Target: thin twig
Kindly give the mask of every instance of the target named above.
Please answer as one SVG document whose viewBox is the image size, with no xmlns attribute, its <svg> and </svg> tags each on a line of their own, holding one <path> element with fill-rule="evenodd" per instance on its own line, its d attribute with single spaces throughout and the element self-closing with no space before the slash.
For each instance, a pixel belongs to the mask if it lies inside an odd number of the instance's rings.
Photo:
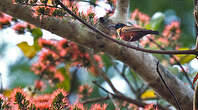
<svg viewBox="0 0 198 110">
<path fill-rule="evenodd" d="M 192 82 L 187 73 L 181 64 L 176 58 L 174 55 L 168 55 L 173 58 L 177 64 L 178 66 L 179 64 L 179 66 L 183 72 L 184 75 L 191 86 L 192 89 L 194 89 Z M 156 45 L 162 50 L 165 50 L 165 48 L 164 48 L 152 39 L 151 38 L 147 38 Z"/>
<path fill-rule="evenodd" d="M 140 92 L 139 90 L 137 97 L 139 99 L 141 99 L 141 95 L 147 90 L 149 89 L 149 86 L 144 87 L 140 88 Z"/>
<path fill-rule="evenodd" d="M 77 82 L 77 73 L 79 69 L 80 68 L 75 67 L 75 69 L 72 73 L 72 76 L 70 86 L 69 94 L 70 96 L 75 89 L 75 86 Z"/>
<path fill-rule="evenodd" d="M 65 6 L 64 5 L 63 3 L 58 0 L 57 1 L 57 3 L 66 11 L 72 16 L 80 22 L 85 25 L 92 30 L 99 34 L 105 38 L 106 38 L 120 45 L 133 49 L 140 51 L 149 53 L 164 54 L 191 54 L 198 55 L 198 50 L 192 49 L 194 50 L 165 50 L 167 51 L 163 50 L 152 50 L 141 48 L 134 46 L 129 43 L 123 42 L 125 41 L 120 41 L 113 38 L 101 31 L 97 29 L 93 26 L 87 23 L 79 17 L 76 15 L 70 10 Z"/>
<path fill-rule="evenodd" d="M 88 52 L 89 52 L 92 64 L 94 65 L 100 75 L 108 84 L 112 89 L 114 93 L 116 93 L 118 95 L 124 95 L 116 89 L 111 81 L 106 74 L 98 65 L 96 61 L 93 56 L 93 53 L 88 50 Z"/>
<path fill-rule="evenodd" d="M 95 81 L 92 81 L 93 83 L 107 93 L 110 94 L 115 98 L 120 99 L 118 100 L 128 101 L 126 102 L 131 103 L 137 105 L 139 107 L 143 107 L 143 108 L 147 105 L 149 105 L 145 103 L 137 100 L 135 100 L 126 96 L 121 96 L 114 94 L 112 94 L 112 93 L 108 91 L 100 85 Z M 159 105 L 155 105 L 153 106 L 158 106 L 159 108 L 159 110 L 170 110 L 167 108 L 165 108 Z"/>
<path fill-rule="evenodd" d="M 182 109 L 177 98 L 174 93 L 168 86 L 162 76 L 159 70 L 159 60 L 157 63 L 157 69 L 156 67 L 157 72 L 160 77 L 160 78 L 168 90 L 175 101 L 177 106 L 179 110 L 183 110 Z"/>
<path fill-rule="evenodd" d="M 99 102 L 104 101 L 109 99 L 109 96 L 105 96 L 107 97 L 102 97 L 90 99 L 85 100 L 81 102 L 83 105 L 86 104 Z"/>
<path fill-rule="evenodd" d="M 113 66 L 117 72 L 121 75 L 128 85 L 131 91 L 135 94 L 136 94 L 136 91 L 130 82 L 127 78 L 125 74 L 125 71 L 127 67 L 124 63 L 124 66 L 122 70 L 122 72 L 120 72 L 116 65 L 113 64 Z"/>
</svg>

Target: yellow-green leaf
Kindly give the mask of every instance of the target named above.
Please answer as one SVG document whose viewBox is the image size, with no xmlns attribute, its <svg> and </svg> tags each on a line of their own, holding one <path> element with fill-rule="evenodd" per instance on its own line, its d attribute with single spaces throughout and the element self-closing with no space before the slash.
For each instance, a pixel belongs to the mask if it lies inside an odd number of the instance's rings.
<svg viewBox="0 0 198 110">
<path fill-rule="evenodd" d="M 68 70 L 70 67 L 70 66 L 66 64 L 65 68 L 63 67 L 57 69 L 57 71 L 61 72 L 64 77 L 64 81 L 57 84 L 58 89 L 59 88 L 62 88 L 67 91 L 69 91 L 71 87 L 70 86 L 71 81 L 70 83 L 70 81 L 71 79 L 69 75 L 71 74 L 67 73 L 70 71 Z"/>
<path fill-rule="evenodd" d="M 30 46 L 26 43 L 28 42 L 22 42 L 16 45 L 22 50 L 22 51 L 27 58 L 32 58 L 36 55 L 37 51 L 36 51 L 34 46 Z"/>
<path fill-rule="evenodd" d="M 10 97 L 10 96 L 12 92 L 12 90 L 8 89 L 4 91 L 3 90 L 3 95 L 6 97 Z"/>
<path fill-rule="evenodd" d="M 141 96 L 142 99 L 151 98 L 155 98 L 156 96 L 154 91 L 152 90 L 148 90 L 144 92 Z"/>
<path fill-rule="evenodd" d="M 179 58 L 179 62 L 182 64 L 184 64 L 188 63 L 196 57 L 195 55 L 194 55 L 181 54 L 177 55 L 175 55 Z M 181 48 L 178 50 L 191 50 L 188 48 Z"/>
</svg>

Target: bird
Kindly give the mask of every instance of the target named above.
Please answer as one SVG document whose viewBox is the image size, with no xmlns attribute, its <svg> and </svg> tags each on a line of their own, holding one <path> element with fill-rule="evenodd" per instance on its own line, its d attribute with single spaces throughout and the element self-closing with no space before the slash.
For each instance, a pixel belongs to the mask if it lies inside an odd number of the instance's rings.
<svg viewBox="0 0 198 110">
<path fill-rule="evenodd" d="M 115 26 L 115 28 L 119 37 L 126 41 L 131 42 L 137 41 L 143 37 L 144 36 L 148 34 L 152 34 L 159 35 L 159 32 L 157 31 L 149 30 L 145 29 L 132 26 L 128 26 L 122 23 L 117 23 Z"/>
</svg>

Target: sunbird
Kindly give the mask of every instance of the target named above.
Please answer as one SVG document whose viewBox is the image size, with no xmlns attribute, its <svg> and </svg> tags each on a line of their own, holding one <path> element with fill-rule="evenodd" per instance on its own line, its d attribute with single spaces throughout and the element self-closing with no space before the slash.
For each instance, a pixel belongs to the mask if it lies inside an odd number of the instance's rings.
<svg viewBox="0 0 198 110">
<path fill-rule="evenodd" d="M 136 27 L 132 26 L 128 26 L 122 23 L 119 23 L 115 25 L 115 28 L 119 37 L 126 41 L 133 42 L 133 41 L 137 41 L 144 36 L 148 34 L 154 34 L 159 35 L 159 32 L 157 31 L 149 30 Z"/>
</svg>

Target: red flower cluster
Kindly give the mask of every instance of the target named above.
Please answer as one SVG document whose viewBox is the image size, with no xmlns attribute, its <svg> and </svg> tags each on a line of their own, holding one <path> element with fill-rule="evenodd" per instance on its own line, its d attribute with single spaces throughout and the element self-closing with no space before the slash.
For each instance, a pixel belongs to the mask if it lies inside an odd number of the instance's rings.
<svg viewBox="0 0 198 110">
<path fill-rule="evenodd" d="M 80 86 L 78 90 L 79 98 L 82 99 L 84 97 L 90 96 L 93 91 L 93 88 L 90 86 L 86 84 L 87 85 L 80 85 Z"/>
<path fill-rule="evenodd" d="M 40 80 L 36 80 L 35 83 L 35 88 L 39 90 L 42 90 L 44 87 L 44 83 Z"/>
<path fill-rule="evenodd" d="M 52 16 L 52 15 L 56 8 L 54 8 L 47 6 L 35 6 L 31 8 L 33 9 L 31 10 L 35 11 L 32 13 L 34 17 L 36 17 L 40 15 L 48 15 L 43 17 L 51 16 Z"/>
<path fill-rule="evenodd" d="M 106 104 L 100 105 L 102 104 L 93 104 L 90 108 L 89 110 L 101 110 L 106 110 L 106 109 L 108 105 Z M 83 106 L 83 104 L 79 103 L 76 104 L 70 107 L 72 108 L 69 110 L 88 110 L 88 109 Z"/>
<path fill-rule="evenodd" d="M 25 32 L 25 28 L 27 27 L 27 23 L 23 22 L 25 23 L 16 23 L 12 28 L 19 34 L 24 34 Z"/>
<path fill-rule="evenodd" d="M 181 31 L 180 28 L 180 23 L 178 21 L 174 21 L 172 22 L 170 23 L 172 24 L 167 25 L 164 30 L 162 34 L 163 36 L 167 37 L 172 40 L 177 40 L 180 36 Z"/>
<path fill-rule="evenodd" d="M 141 12 L 137 9 L 136 9 L 132 12 L 131 17 L 131 19 L 136 21 L 139 26 L 144 26 L 149 23 L 150 17 L 147 15 Z"/>
<path fill-rule="evenodd" d="M 37 110 L 37 109 L 42 110 L 60 110 L 66 107 L 69 107 L 69 101 L 67 97 L 67 93 L 63 90 L 62 89 L 58 89 L 51 94 L 47 94 L 36 96 L 30 96 L 25 93 L 22 89 L 18 88 L 17 88 L 13 90 L 10 96 L 8 99 L 10 103 L 7 103 L 7 102 L 4 97 L 5 96 L 0 97 L 0 99 L 3 99 L 3 104 L 6 103 L 8 108 L 7 110 L 27 110 L 29 109 L 34 110 L 32 109 Z"/>
<path fill-rule="evenodd" d="M 32 96 L 32 94 L 28 94 L 23 90 L 19 88 L 15 88 L 12 92 L 8 97 L 6 97 L 1 94 L 0 95 L 1 108 L 0 109 L 11 110 L 62 110 L 66 108 L 72 110 L 88 110 L 87 108 L 82 105 L 84 104 L 79 103 L 79 102 L 73 105 L 69 104 L 69 99 L 67 98 L 68 94 L 62 89 L 58 89 L 51 94 L 36 95 Z M 107 104 L 102 104 L 104 105 L 98 104 L 93 104 L 90 108 L 89 110 L 106 110 L 107 106 Z"/>
<path fill-rule="evenodd" d="M 10 26 L 10 22 L 12 21 L 12 17 L 6 14 L 0 12 L 0 29 L 4 28 L 5 27 Z"/>
<path fill-rule="evenodd" d="M 146 108 L 143 109 L 148 110 L 158 110 L 158 108 L 153 106 L 155 105 L 154 104 L 150 104 L 144 107 Z"/>
<path fill-rule="evenodd" d="M 7 99 L 4 95 L 3 97 L 3 94 L 0 94 L 0 105 L 1 103 L 0 109 L 3 110 L 3 109 L 8 110 L 10 108 L 10 104 L 8 98 Z"/>
<path fill-rule="evenodd" d="M 10 96 L 10 100 L 11 102 L 10 107 L 11 105 L 12 110 L 17 110 L 24 109 L 24 110 L 29 108 L 30 106 L 30 100 L 29 102 L 30 98 L 30 97 L 27 96 L 25 92 L 21 89 L 19 88 L 15 88 L 12 92 Z"/>
<path fill-rule="evenodd" d="M 50 108 L 51 103 L 49 103 L 53 101 L 51 101 L 52 99 L 51 98 L 51 94 L 43 94 L 45 95 L 41 95 L 33 97 L 32 101 L 32 105 L 33 103 L 37 109 L 38 108 L 42 110 L 49 108 Z"/>
<path fill-rule="evenodd" d="M 90 110 L 106 110 L 107 106 L 107 104 L 99 105 L 101 104 L 95 104 L 91 106 Z"/>
<path fill-rule="evenodd" d="M 64 78 L 63 73 L 57 70 L 58 68 L 56 67 L 60 64 L 67 64 L 67 62 L 73 66 L 77 66 L 82 65 L 80 66 L 88 67 L 90 70 L 93 69 L 92 72 L 96 72 L 94 71 L 93 71 L 95 67 L 93 65 L 91 61 L 90 55 L 87 53 L 85 49 L 76 45 L 75 43 L 67 41 L 68 40 L 64 39 L 60 41 L 47 40 L 43 39 L 39 39 L 39 47 L 40 45 L 43 49 L 40 53 L 40 55 L 38 61 L 32 65 L 32 70 L 36 73 L 34 74 L 41 75 L 45 78 L 48 79 L 50 83 L 57 83 L 57 79 L 59 83 L 60 82 L 64 81 Z M 103 65 L 101 57 L 98 55 L 93 55 L 93 57 L 97 63 L 99 67 L 102 67 Z"/>
</svg>

